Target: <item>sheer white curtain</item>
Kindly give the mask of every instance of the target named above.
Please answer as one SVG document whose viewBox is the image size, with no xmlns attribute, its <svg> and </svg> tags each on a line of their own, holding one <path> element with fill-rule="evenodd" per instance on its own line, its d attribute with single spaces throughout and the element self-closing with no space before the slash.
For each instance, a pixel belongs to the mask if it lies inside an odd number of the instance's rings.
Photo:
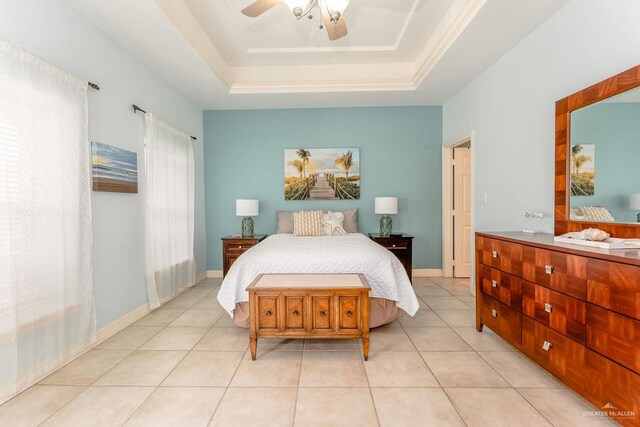
<svg viewBox="0 0 640 427">
<path fill-rule="evenodd" d="M 87 132 L 87 83 L 0 39 L 0 403 L 29 386 L 85 349 L 95 341 L 96 326 L 93 294 L 90 165 L 90 149 Z"/>
<path fill-rule="evenodd" d="M 189 135 L 167 124 L 148 112 L 145 117 L 145 156 L 146 186 L 146 255 L 147 287 L 149 302 L 152 309 L 164 303 L 194 284 L 195 278 L 194 241 L 194 157 L 192 143 Z"/>
</svg>

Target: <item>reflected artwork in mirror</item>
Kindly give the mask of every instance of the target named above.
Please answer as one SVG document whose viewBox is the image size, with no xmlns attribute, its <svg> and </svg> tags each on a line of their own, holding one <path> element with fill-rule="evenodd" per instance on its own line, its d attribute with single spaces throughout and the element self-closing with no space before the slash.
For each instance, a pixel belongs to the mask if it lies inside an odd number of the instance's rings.
<svg viewBox="0 0 640 427">
<path fill-rule="evenodd" d="M 586 221 L 632 223 L 637 222 L 637 211 L 632 210 L 631 196 L 640 193 L 640 88 L 635 89 L 603 100 L 572 112 L 571 117 L 570 139 L 571 143 L 569 164 L 570 170 L 570 219 L 574 221 Z"/>
<path fill-rule="evenodd" d="M 601 229 L 615 238 L 640 238 L 640 64 L 556 101 L 555 164 L 555 199 L 554 222 L 556 235 L 593 228 Z"/>
</svg>

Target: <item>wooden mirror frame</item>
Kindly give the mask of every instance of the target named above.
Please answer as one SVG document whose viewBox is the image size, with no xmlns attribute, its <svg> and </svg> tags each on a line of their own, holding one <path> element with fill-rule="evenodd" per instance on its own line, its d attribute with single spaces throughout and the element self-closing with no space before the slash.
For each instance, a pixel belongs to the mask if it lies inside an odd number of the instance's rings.
<svg viewBox="0 0 640 427">
<path fill-rule="evenodd" d="M 569 149 L 571 145 L 570 140 L 570 121 L 572 112 L 612 96 L 640 87 L 640 65 L 632 68 L 568 96 L 556 102 L 555 141 L 555 235 L 560 235 L 568 232 L 579 231 L 589 228 L 598 228 L 610 233 L 612 237 L 625 238 L 640 238 L 640 224 L 573 221 L 569 220 L 570 197 L 569 193 L 570 185 L 569 163 L 570 159 Z"/>
</svg>

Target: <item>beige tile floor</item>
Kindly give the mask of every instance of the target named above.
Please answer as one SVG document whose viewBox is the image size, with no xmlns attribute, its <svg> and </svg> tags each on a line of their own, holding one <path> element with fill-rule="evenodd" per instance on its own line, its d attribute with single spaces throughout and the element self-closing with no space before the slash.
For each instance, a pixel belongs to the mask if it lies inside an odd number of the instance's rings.
<svg viewBox="0 0 640 427">
<path fill-rule="evenodd" d="M 372 331 L 370 361 L 363 362 L 360 342 L 353 340 L 259 340 L 258 361 L 250 361 L 247 330 L 236 328 L 215 300 L 220 280 L 207 280 L 67 365 L 0 407 L 0 426 L 252 426 L 340 426 L 463 426 L 567 426 L 600 424 L 604 421 L 585 418 L 582 413 L 593 407 L 487 329 L 481 334 L 474 329 L 474 297 L 468 293 L 468 281 L 442 278 L 415 278 L 414 287 L 421 301 L 421 308 L 414 318 L 404 315 L 391 324 Z"/>
</svg>

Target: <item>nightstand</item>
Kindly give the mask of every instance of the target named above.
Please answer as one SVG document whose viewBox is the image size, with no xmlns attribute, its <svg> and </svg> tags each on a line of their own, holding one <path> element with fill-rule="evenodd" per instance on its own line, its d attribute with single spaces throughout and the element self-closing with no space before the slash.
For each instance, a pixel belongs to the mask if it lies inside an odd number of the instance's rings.
<svg viewBox="0 0 640 427">
<path fill-rule="evenodd" d="M 412 281 L 412 241 L 414 237 L 406 234 L 400 234 L 393 236 L 383 237 L 378 233 L 368 233 L 369 237 L 376 242 L 391 251 L 398 258 L 405 268 L 410 281 Z"/>
<path fill-rule="evenodd" d="M 222 238 L 223 269 L 223 277 L 226 275 L 233 262 L 248 249 L 253 246 L 254 246 L 263 240 L 268 236 L 263 234 L 264 235 L 255 235 L 252 237 L 248 237 L 244 238 L 239 235 L 231 235 Z"/>
</svg>

